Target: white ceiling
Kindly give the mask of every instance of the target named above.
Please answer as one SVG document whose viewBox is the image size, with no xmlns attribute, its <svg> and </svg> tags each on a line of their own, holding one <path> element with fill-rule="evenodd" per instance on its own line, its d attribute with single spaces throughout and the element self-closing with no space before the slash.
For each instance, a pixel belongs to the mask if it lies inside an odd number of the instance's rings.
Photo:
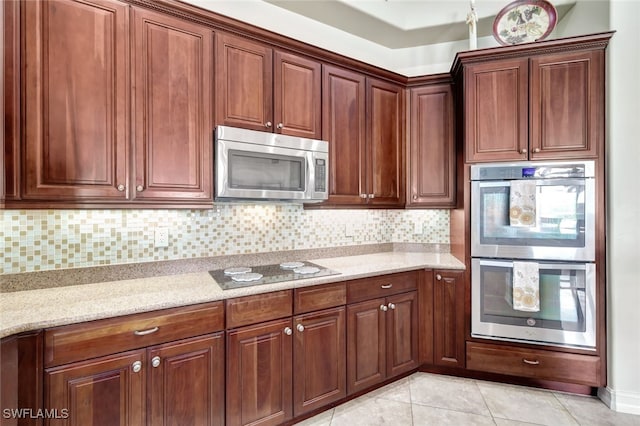
<svg viewBox="0 0 640 426">
<path fill-rule="evenodd" d="M 389 48 L 404 48 L 462 40 L 468 38 L 468 28 L 466 24 L 466 18 L 470 8 L 470 2 L 466 0 L 263 0 L 266 2 L 341 30 Z M 475 8 L 479 19 L 478 28 L 478 37 L 491 36 L 493 23 L 496 15 L 511 1 L 475 0 Z M 552 0 L 560 19 L 575 5 L 576 0 Z"/>
<path fill-rule="evenodd" d="M 470 8 L 470 0 L 185 0 L 190 3 L 290 37 L 335 52 L 406 75 L 418 75 L 427 73 L 447 71 L 455 52 L 468 48 L 468 26 L 465 21 Z M 479 18 L 478 27 L 478 48 L 497 46 L 492 34 L 492 27 L 495 17 L 511 0 L 475 0 L 475 7 Z M 558 22 L 575 5 L 577 0 L 551 0 L 558 13 Z"/>
</svg>

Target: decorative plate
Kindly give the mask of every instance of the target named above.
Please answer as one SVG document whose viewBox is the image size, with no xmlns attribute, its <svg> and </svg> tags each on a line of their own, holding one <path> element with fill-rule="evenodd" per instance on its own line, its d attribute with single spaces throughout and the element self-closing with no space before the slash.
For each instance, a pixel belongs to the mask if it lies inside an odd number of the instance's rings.
<svg viewBox="0 0 640 426">
<path fill-rule="evenodd" d="M 542 40 L 548 36 L 554 28 L 556 24 L 557 14 L 555 7 L 549 2 L 545 0 L 516 0 L 505 7 L 498 13 L 493 25 L 493 33 L 498 42 L 503 45 L 512 45 L 537 41 Z"/>
</svg>

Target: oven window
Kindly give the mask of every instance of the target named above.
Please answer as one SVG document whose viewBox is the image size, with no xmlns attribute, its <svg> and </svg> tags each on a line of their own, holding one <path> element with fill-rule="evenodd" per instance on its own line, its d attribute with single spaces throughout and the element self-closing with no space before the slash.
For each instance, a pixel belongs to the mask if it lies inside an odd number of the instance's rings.
<svg viewBox="0 0 640 426">
<path fill-rule="evenodd" d="M 481 244 L 492 245 L 565 247 L 585 247 L 585 216 L 584 185 L 545 184 L 536 186 L 536 222 L 534 226 L 528 227 L 514 227 L 509 225 L 509 196 L 510 186 L 506 185 L 480 187 L 480 214 L 479 221 L 480 231 L 479 235 Z"/>
<path fill-rule="evenodd" d="M 228 156 L 229 166 L 229 186 L 234 189 L 270 190 L 287 191 L 305 191 L 305 157 L 300 157 L 261 153 L 257 153 L 235 150 L 229 150 Z"/>
<path fill-rule="evenodd" d="M 512 290 L 513 273 L 511 268 L 494 266 L 481 265 L 481 301 L 480 305 L 482 322 L 509 325 L 579 332 L 584 332 L 586 328 L 585 313 L 586 306 L 585 283 L 585 272 L 580 270 L 546 269 L 541 265 L 539 272 L 540 312 L 526 312 L 514 310 L 512 306 L 513 295 Z"/>
</svg>

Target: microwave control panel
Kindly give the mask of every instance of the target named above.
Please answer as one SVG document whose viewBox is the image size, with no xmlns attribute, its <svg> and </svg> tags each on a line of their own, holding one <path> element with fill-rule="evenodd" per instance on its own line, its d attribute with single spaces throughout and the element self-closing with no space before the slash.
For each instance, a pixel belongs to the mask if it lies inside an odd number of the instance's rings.
<svg viewBox="0 0 640 426">
<path fill-rule="evenodd" d="M 315 159 L 315 192 L 326 192 L 326 163 L 325 159 Z"/>
</svg>

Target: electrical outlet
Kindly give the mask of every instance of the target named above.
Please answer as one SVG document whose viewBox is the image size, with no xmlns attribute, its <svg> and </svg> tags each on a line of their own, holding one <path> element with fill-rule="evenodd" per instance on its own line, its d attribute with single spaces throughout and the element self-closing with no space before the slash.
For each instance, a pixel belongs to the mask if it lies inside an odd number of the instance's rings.
<svg viewBox="0 0 640 426">
<path fill-rule="evenodd" d="M 157 248 L 168 247 L 169 243 L 169 228 L 165 227 L 155 227 L 154 242 L 154 246 Z"/>
<path fill-rule="evenodd" d="M 423 224 L 420 222 L 414 222 L 414 229 L 413 234 L 416 235 L 422 235 L 423 231 Z"/>
</svg>

